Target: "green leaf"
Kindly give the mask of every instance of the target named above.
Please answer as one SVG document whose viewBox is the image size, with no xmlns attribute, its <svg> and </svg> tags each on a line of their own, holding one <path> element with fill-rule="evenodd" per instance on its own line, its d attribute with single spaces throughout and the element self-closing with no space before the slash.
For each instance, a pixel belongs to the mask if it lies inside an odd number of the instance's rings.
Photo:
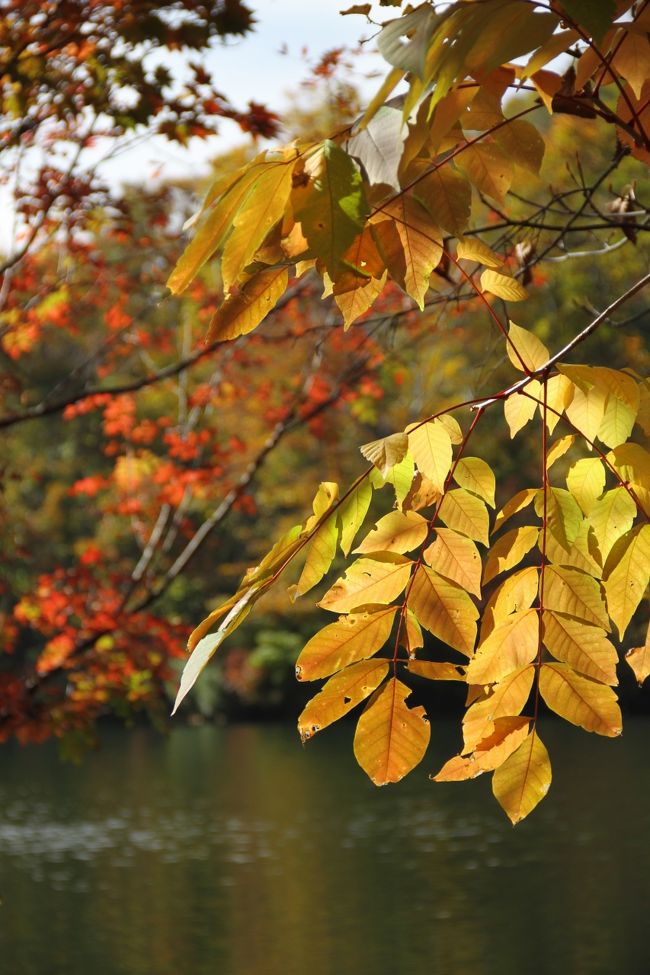
<svg viewBox="0 0 650 975">
<path fill-rule="evenodd" d="M 615 0 L 572 0 L 563 0 L 562 5 L 568 15 L 580 26 L 587 29 L 596 42 L 600 42 L 616 17 L 616 5 Z"/>
<path fill-rule="evenodd" d="M 309 181 L 306 187 L 300 187 L 294 190 L 294 211 L 296 219 L 300 221 L 303 233 L 313 251 L 322 261 L 333 280 L 339 270 L 342 257 L 355 238 L 363 229 L 368 207 L 362 192 L 362 179 L 351 157 L 331 140 L 326 140 L 321 150 L 305 161 L 305 172 Z"/>
</svg>

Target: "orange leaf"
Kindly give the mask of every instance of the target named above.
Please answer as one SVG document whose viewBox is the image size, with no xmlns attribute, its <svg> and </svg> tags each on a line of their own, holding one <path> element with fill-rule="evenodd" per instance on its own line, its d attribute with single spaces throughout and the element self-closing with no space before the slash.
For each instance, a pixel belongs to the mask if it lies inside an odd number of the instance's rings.
<svg viewBox="0 0 650 975">
<path fill-rule="evenodd" d="M 393 677 L 375 693 L 359 719 L 354 740 L 354 754 L 360 765 L 377 786 L 400 780 L 422 760 L 430 739 L 430 726 L 423 707 L 408 708 L 405 703 L 411 692 L 408 687 Z"/>
</svg>

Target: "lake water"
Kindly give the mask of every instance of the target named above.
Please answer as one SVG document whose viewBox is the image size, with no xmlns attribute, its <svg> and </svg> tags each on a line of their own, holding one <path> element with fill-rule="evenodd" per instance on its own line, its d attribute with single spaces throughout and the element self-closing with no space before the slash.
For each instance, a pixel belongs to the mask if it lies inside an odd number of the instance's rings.
<svg viewBox="0 0 650 975">
<path fill-rule="evenodd" d="M 648 721 L 629 719 L 623 740 L 605 740 L 550 722 L 542 733 L 554 761 L 554 781 L 548 797 L 526 822 L 513 830 L 492 799 L 488 775 L 466 784 L 434 785 L 426 775 L 457 749 L 453 726 L 434 722 L 431 756 L 400 785 L 377 790 L 366 780 L 351 756 L 352 727 L 332 728 L 302 748 L 292 728 L 281 726 L 179 729 L 166 739 L 144 730 L 108 733 L 80 767 L 60 764 L 53 749 L 6 747 L 0 753 L 0 973 L 6 975 L 454 975 L 648 975 L 650 968 L 650 787 Z"/>
</svg>

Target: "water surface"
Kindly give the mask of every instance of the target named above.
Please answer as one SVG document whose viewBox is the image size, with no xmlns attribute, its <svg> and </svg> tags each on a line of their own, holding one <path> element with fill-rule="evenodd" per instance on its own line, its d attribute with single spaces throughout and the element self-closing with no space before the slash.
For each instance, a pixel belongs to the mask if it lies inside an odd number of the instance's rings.
<svg viewBox="0 0 650 975">
<path fill-rule="evenodd" d="M 453 726 L 435 722 L 429 760 L 400 785 L 377 790 L 363 777 L 351 754 L 352 728 L 331 729 L 302 748 L 292 728 L 281 726 L 179 729 L 166 739 L 147 731 L 109 733 L 81 767 L 60 764 L 53 748 L 5 748 L 0 754 L 0 971 L 9 975 L 356 975 L 645 975 L 650 971 L 647 922 L 650 903 L 650 776 L 648 772 L 648 722 L 629 720 L 623 740 L 604 740 L 550 722 L 543 735 L 554 763 L 554 781 L 548 798 L 528 820 L 513 830 L 492 799 L 488 775 L 466 784 L 433 785 L 426 775 L 457 749 Z"/>
</svg>

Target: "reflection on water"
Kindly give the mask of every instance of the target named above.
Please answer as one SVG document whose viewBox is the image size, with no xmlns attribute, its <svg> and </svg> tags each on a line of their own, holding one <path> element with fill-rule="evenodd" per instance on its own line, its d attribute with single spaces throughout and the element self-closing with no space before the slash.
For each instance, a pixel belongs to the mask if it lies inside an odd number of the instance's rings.
<svg viewBox="0 0 650 975">
<path fill-rule="evenodd" d="M 650 781 L 647 757 L 647 723 L 628 721 L 624 740 L 602 740 L 550 723 L 544 738 L 554 760 L 554 781 L 549 797 L 530 819 L 513 831 L 492 800 L 487 776 L 468 784 L 433 786 L 425 775 L 456 749 L 452 727 L 433 724 L 436 751 L 424 767 L 398 786 L 377 791 L 358 770 L 351 755 L 351 729 L 335 729 L 301 748 L 292 729 L 276 726 L 179 729 L 167 741 L 145 731 L 111 734 L 80 768 L 60 765 L 52 750 L 7 748 L 0 755 L 0 971 L 9 975 L 396 975 L 557 975 L 648 975 L 650 958 L 646 933 L 650 870 Z"/>
</svg>

